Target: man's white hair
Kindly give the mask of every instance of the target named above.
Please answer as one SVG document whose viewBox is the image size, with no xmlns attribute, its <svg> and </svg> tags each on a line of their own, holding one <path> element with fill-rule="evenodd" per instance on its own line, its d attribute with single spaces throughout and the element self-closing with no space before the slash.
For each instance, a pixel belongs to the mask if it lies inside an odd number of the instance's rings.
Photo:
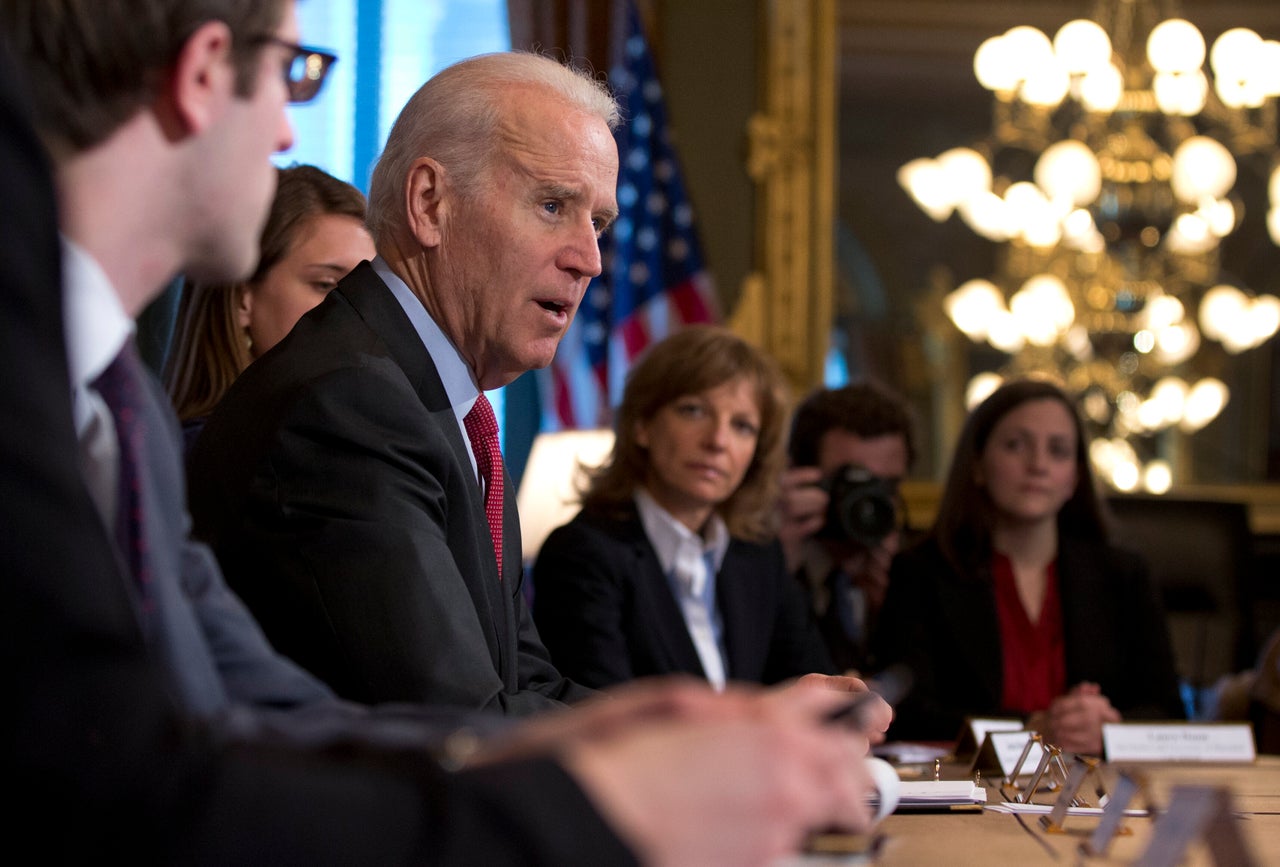
<svg viewBox="0 0 1280 867">
<path fill-rule="evenodd" d="M 601 118 L 612 131 L 620 119 L 618 104 L 602 81 L 548 57 L 526 52 L 507 52 L 475 56 L 449 66 L 429 79 L 408 101 L 395 122 L 371 178 L 367 215 L 369 230 L 378 245 L 405 224 L 404 188 L 412 162 L 427 155 L 446 167 L 451 185 L 465 196 L 474 190 L 497 145 L 503 97 L 513 87 L 539 87 L 549 90 L 582 111 Z"/>
</svg>

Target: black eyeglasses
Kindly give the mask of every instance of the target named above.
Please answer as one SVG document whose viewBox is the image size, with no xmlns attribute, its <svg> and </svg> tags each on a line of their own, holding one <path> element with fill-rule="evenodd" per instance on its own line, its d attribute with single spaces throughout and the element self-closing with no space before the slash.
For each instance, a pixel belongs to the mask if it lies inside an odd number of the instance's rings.
<svg viewBox="0 0 1280 867">
<path fill-rule="evenodd" d="M 292 43 L 273 36 L 261 36 L 254 41 L 259 44 L 272 44 L 285 49 L 290 52 L 283 64 L 284 77 L 288 91 L 288 102 L 293 103 L 304 103 L 312 99 L 319 93 L 329 69 L 337 59 L 336 55 L 325 51 Z"/>
</svg>

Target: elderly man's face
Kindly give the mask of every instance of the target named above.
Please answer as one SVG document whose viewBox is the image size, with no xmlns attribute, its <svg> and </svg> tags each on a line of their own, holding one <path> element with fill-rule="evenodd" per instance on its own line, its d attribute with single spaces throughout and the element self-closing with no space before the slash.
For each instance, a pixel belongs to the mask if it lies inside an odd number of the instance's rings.
<svg viewBox="0 0 1280 867">
<path fill-rule="evenodd" d="M 590 279 L 602 271 L 598 235 L 616 214 L 617 148 L 605 122 L 571 106 L 558 97 L 530 86 L 510 93 L 494 155 L 474 198 L 448 193 L 447 219 L 437 275 L 436 294 L 444 326 L 473 370 L 483 390 L 505 385 L 526 370 L 548 366 L 574 315 Z"/>
</svg>

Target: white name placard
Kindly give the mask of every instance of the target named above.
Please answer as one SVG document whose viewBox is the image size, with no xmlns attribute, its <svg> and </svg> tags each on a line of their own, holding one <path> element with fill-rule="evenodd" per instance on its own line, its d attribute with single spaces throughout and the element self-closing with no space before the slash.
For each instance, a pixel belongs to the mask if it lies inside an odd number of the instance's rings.
<svg viewBox="0 0 1280 867">
<path fill-rule="evenodd" d="M 972 718 L 968 721 L 974 742 L 977 746 L 981 746 L 984 742 L 987 734 L 991 732 L 1022 731 L 1025 727 L 1021 720 L 1002 718 Z"/>
<path fill-rule="evenodd" d="M 1033 733 L 1029 731 L 989 732 L 988 738 L 993 748 L 1003 776 L 1011 775 L 1016 768 L 1029 739 Z M 1030 751 L 1020 770 L 1020 776 L 1029 776 L 1035 772 L 1043 756 L 1043 748 L 1039 742 L 1032 744 Z"/>
<path fill-rule="evenodd" d="M 1256 753 L 1251 727 L 1247 724 L 1225 723 L 1210 724 L 1180 723 L 1121 723 L 1103 725 L 1104 750 L 1108 761 L 1149 762 L 1164 761 L 1213 762 L 1231 762 L 1246 763 L 1254 761 Z"/>
</svg>

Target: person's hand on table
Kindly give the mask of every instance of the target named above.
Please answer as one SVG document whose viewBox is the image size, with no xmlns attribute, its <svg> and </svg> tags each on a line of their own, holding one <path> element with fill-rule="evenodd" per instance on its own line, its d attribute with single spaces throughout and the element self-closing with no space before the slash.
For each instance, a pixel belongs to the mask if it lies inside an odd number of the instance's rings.
<svg viewBox="0 0 1280 867">
<path fill-rule="evenodd" d="M 811 673 L 775 690 L 783 701 L 791 701 L 790 697 L 800 690 L 810 690 L 817 689 L 846 694 L 857 694 L 870 691 L 867 683 L 860 678 L 846 675 L 828 675 L 817 673 Z M 860 712 L 864 725 L 862 732 L 870 745 L 884 742 L 887 731 L 893 719 L 893 711 L 890 705 L 877 695 L 871 704 Z"/>
<path fill-rule="evenodd" d="M 776 692 L 730 688 L 691 717 L 664 719 L 616 729 L 610 736 L 585 739 L 562 750 L 559 757 L 600 810 L 646 864 L 767 865 L 779 857 L 799 851 L 811 831 L 832 826 L 854 832 L 868 829 L 872 815 L 867 800 L 874 788 L 861 755 L 865 741 L 826 719 L 849 700 L 836 690 L 796 686 L 786 702 L 776 700 Z"/>
<path fill-rule="evenodd" d="M 1068 751 L 1100 756 L 1103 750 L 1102 727 L 1104 723 L 1120 722 L 1122 718 L 1096 684 L 1085 682 L 1074 687 L 1064 695 L 1053 700 L 1045 715 L 1046 736 L 1049 743 Z"/>
</svg>

